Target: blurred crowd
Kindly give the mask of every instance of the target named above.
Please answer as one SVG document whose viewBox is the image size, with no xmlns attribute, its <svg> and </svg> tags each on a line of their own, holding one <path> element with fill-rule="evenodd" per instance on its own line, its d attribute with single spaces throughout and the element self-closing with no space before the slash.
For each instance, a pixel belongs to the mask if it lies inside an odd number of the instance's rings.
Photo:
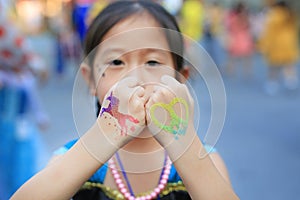
<svg viewBox="0 0 300 200">
<path fill-rule="evenodd" d="M 13 5 L 9 5 L 2 0 L 0 4 L 0 139 L 0 193 L 9 195 L 14 191 L 25 181 L 37 171 L 36 164 L 39 142 L 39 134 L 49 126 L 49 120 L 38 92 L 38 88 L 46 84 L 49 78 L 63 79 L 68 72 L 74 75 L 82 59 L 82 45 L 85 33 L 89 24 L 94 18 L 111 0 L 93 0 L 61 1 L 61 11 L 55 17 L 41 16 L 42 25 L 33 30 L 18 21 L 18 15 L 14 12 Z M 202 45 L 214 61 L 222 74 L 231 77 L 241 76 L 245 78 L 253 78 L 254 59 L 257 54 L 261 55 L 267 64 L 267 76 L 263 88 L 267 95 L 276 95 L 282 87 L 288 90 L 296 91 L 299 85 L 297 68 L 299 53 L 299 25 L 298 18 L 289 4 L 283 1 L 275 1 L 271 3 L 262 5 L 259 9 L 253 9 L 247 5 L 246 1 L 240 2 L 236 1 L 230 6 L 225 6 L 218 1 L 190 0 L 157 0 L 172 14 L 176 16 L 181 26 L 182 32 Z M 55 40 L 53 58 L 47 58 L 34 48 L 32 41 L 38 35 L 45 34 L 47 31 Z M 47 59 L 55 61 L 50 65 Z"/>
</svg>

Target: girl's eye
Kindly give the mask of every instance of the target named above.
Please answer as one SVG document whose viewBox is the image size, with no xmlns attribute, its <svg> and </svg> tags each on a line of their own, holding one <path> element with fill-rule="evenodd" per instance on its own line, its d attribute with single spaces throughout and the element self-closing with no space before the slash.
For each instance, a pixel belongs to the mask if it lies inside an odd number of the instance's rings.
<svg viewBox="0 0 300 200">
<path fill-rule="evenodd" d="M 119 66 L 120 65 L 124 64 L 125 63 L 121 60 L 116 59 L 116 60 L 111 61 L 110 64 L 111 65 Z"/>
<path fill-rule="evenodd" d="M 146 65 L 151 66 L 156 66 L 162 64 L 160 63 L 159 62 L 154 60 L 149 60 L 151 61 L 147 61 Z"/>
</svg>

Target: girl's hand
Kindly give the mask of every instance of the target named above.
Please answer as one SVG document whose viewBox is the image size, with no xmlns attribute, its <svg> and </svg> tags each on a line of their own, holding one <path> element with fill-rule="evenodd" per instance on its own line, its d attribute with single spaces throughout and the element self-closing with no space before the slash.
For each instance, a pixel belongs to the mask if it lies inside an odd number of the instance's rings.
<svg viewBox="0 0 300 200">
<path fill-rule="evenodd" d="M 147 121 L 148 127 L 151 132 L 159 143 L 165 148 L 173 152 L 176 157 L 186 149 L 192 141 L 194 136 L 196 135 L 193 124 L 193 118 L 194 102 L 190 94 L 186 85 L 180 83 L 172 77 L 168 76 L 164 76 L 160 79 L 162 84 L 155 88 L 153 93 L 148 101 L 146 105 Z"/>
<path fill-rule="evenodd" d="M 132 137 L 138 136 L 145 126 L 145 110 L 144 106 L 146 102 L 144 97 L 145 93 L 145 89 L 138 85 L 138 81 L 133 77 L 129 77 L 122 80 L 113 86 L 109 91 L 104 98 L 98 119 L 98 124 L 102 131 L 108 138 L 110 142 L 111 142 L 119 148 L 126 144 Z"/>
</svg>

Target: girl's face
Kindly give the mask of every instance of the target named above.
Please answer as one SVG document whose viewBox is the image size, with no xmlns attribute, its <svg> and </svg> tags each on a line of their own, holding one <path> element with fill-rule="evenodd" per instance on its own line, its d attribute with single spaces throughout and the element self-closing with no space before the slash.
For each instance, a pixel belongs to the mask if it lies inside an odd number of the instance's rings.
<svg viewBox="0 0 300 200">
<path fill-rule="evenodd" d="M 151 83 L 160 82 L 160 76 L 167 74 L 175 77 L 174 64 L 167 40 L 165 34 L 162 30 L 157 22 L 148 13 L 142 13 L 144 14 L 131 16 L 116 24 L 104 37 L 100 46 L 99 46 L 95 57 L 93 69 L 93 76 L 95 85 L 93 87 L 101 104 L 107 91 L 124 76 L 132 76 L 137 77 L 140 83 Z M 152 88 L 151 84 L 145 84 L 146 92 L 146 98 L 152 92 Z"/>
</svg>

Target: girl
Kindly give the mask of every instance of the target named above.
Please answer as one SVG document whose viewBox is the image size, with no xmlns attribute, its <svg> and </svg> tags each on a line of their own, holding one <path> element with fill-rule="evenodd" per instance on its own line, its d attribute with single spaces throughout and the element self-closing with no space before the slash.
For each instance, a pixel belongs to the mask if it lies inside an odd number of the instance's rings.
<svg viewBox="0 0 300 200">
<path fill-rule="evenodd" d="M 90 26 L 86 39 L 85 48 L 85 55 L 89 55 L 88 62 L 81 66 L 81 73 L 89 85 L 90 90 L 99 100 L 100 110 L 98 118 L 94 124 L 79 140 L 68 144 L 59 152 L 64 154 L 56 157 L 49 165 L 20 188 L 11 199 L 68 199 L 72 197 L 76 199 L 161 199 L 238 199 L 230 185 L 226 169 L 219 155 L 215 153 L 200 158 L 198 152 L 204 148 L 193 126 L 193 102 L 185 85 L 178 82 L 172 69 L 184 73 L 182 66 L 182 59 L 183 43 L 181 35 L 171 35 L 166 29 L 179 31 L 175 19 L 159 5 L 149 1 L 118 1 L 111 4 L 100 13 Z M 184 118 L 179 115 L 180 107 L 176 104 L 183 106 Z M 154 84 L 145 84 L 141 86 L 140 82 L 147 82 L 146 78 Z M 169 113 L 170 117 L 165 120 L 162 113 Z M 126 73 L 126 78 L 120 79 Z M 179 52 L 178 54 L 169 52 Z"/>
</svg>

